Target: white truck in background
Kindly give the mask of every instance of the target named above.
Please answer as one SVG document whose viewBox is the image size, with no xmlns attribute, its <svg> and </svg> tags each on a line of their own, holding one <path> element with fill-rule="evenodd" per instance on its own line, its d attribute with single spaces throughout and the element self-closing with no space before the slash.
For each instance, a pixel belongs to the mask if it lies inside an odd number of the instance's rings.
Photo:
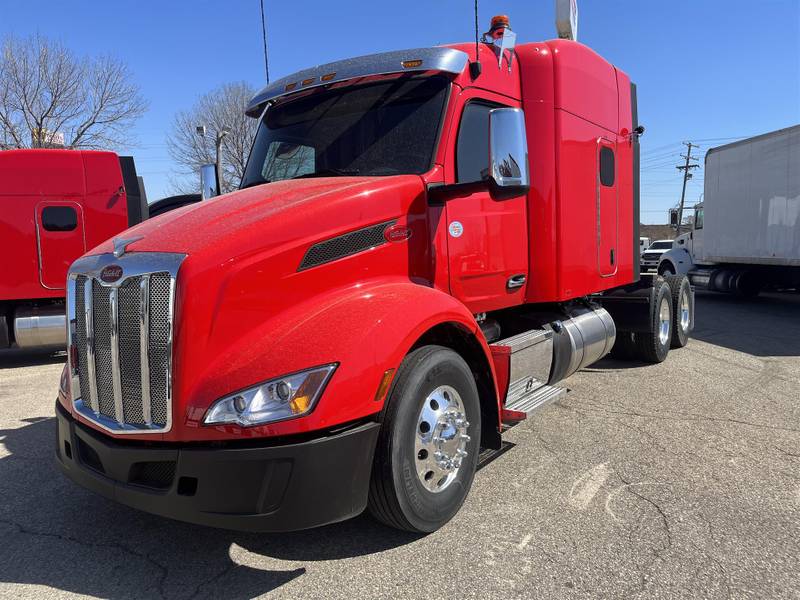
<svg viewBox="0 0 800 600">
<path fill-rule="evenodd" d="M 714 291 L 735 293 L 745 296 L 754 296 L 767 288 L 800 288 L 800 125 L 791 127 L 710 149 L 705 158 L 704 201 L 695 206 L 693 230 L 676 238 L 676 248 L 662 255 L 658 270 L 689 275 L 692 285 Z"/>
</svg>

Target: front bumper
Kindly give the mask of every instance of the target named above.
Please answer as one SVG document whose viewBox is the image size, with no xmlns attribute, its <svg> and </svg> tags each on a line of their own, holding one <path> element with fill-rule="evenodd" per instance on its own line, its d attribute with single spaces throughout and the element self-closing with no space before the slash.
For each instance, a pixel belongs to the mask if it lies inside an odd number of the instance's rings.
<svg viewBox="0 0 800 600">
<path fill-rule="evenodd" d="M 288 531 L 309 528 L 347 519 L 361 513 L 366 506 L 372 462 L 379 424 L 371 422 L 302 442 L 269 446 L 228 446 L 156 444 L 117 440 L 80 425 L 57 403 L 56 459 L 63 472 L 80 485 L 113 500 L 147 512 L 179 520 L 221 528 L 251 531 Z"/>
<path fill-rule="evenodd" d="M 641 272 L 653 272 L 657 271 L 659 265 L 659 261 L 646 261 L 642 260 L 640 263 L 640 268 Z"/>
</svg>

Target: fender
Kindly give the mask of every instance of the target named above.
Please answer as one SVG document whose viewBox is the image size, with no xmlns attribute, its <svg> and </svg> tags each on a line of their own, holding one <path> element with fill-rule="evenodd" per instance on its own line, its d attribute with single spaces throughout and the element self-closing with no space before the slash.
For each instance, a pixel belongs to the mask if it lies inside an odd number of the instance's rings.
<svg viewBox="0 0 800 600">
<path fill-rule="evenodd" d="M 661 272 L 662 264 L 667 263 L 675 274 L 679 274 L 686 275 L 694 266 L 690 252 L 685 248 L 674 248 L 667 251 L 662 254 L 659 261 L 658 272 Z"/>
<path fill-rule="evenodd" d="M 278 436 L 327 429 L 379 413 L 384 404 L 374 398 L 384 373 L 389 369 L 397 369 L 404 357 L 425 332 L 442 323 L 452 323 L 462 326 L 478 340 L 496 382 L 490 349 L 473 316 L 463 304 L 444 292 L 400 278 L 361 281 L 356 285 L 315 296 L 252 326 L 247 334 L 208 361 L 201 372 L 195 372 L 190 381 L 182 381 L 183 415 L 175 414 L 184 432 L 191 428 L 192 439 L 229 439 L 233 435 L 244 437 Z M 305 417 L 253 428 L 233 426 L 205 427 L 201 421 L 209 405 L 222 396 L 284 374 L 327 363 L 338 363 L 337 369 L 313 412 Z"/>
</svg>

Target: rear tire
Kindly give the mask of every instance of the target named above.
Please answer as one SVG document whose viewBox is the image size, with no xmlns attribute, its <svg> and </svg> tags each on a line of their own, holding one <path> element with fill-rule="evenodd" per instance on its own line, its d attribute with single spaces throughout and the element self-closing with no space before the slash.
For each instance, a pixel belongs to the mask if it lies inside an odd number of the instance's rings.
<svg viewBox="0 0 800 600">
<path fill-rule="evenodd" d="M 635 334 L 636 352 L 639 359 L 650 363 L 659 363 L 665 360 L 669 352 L 672 334 L 673 324 L 672 298 L 669 286 L 664 280 L 659 278 L 653 282 L 653 302 L 651 306 L 651 332 L 638 332 Z"/>
<path fill-rule="evenodd" d="M 369 511 L 378 520 L 392 527 L 419 533 L 428 533 L 439 529 L 457 513 L 471 488 L 478 460 L 481 422 L 480 401 L 474 376 L 465 361 L 455 352 L 447 348 L 432 345 L 420 348 L 410 353 L 401 364 L 389 395 L 376 448 L 368 500 Z"/>
<path fill-rule="evenodd" d="M 693 298 L 688 278 L 684 275 L 672 275 L 665 278 L 670 290 L 672 301 L 673 323 L 673 330 L 671 338 L 671 348 L 681 348 L 687 346 L 689 339 L 689 335 L 693 327 L 694 321 L 694 311 Z"/>
</svg>

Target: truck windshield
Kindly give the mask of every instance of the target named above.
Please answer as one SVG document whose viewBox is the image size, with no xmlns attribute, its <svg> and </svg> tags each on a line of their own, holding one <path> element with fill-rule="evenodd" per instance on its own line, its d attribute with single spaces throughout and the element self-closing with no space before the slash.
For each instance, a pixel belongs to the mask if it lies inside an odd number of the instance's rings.
<svg viewBox="0 0 800 600">
<path fill-rule="evenodd" d="M 407 78 L 316 92 L 308 96 L 271 107 L 260 124 L 242 182 L 241 188 L 284 179 L 319 176 L 421 174 L 431 167 L 449 82 L 445 77 Z"/>
<path fill-rule="evenodd" d="M 653 250 L 664 249 L 671 249 L 674 243 L 670 241 L 658 241 L 660 242 L 655 242 L 648 248 Z"/>
</svg>

